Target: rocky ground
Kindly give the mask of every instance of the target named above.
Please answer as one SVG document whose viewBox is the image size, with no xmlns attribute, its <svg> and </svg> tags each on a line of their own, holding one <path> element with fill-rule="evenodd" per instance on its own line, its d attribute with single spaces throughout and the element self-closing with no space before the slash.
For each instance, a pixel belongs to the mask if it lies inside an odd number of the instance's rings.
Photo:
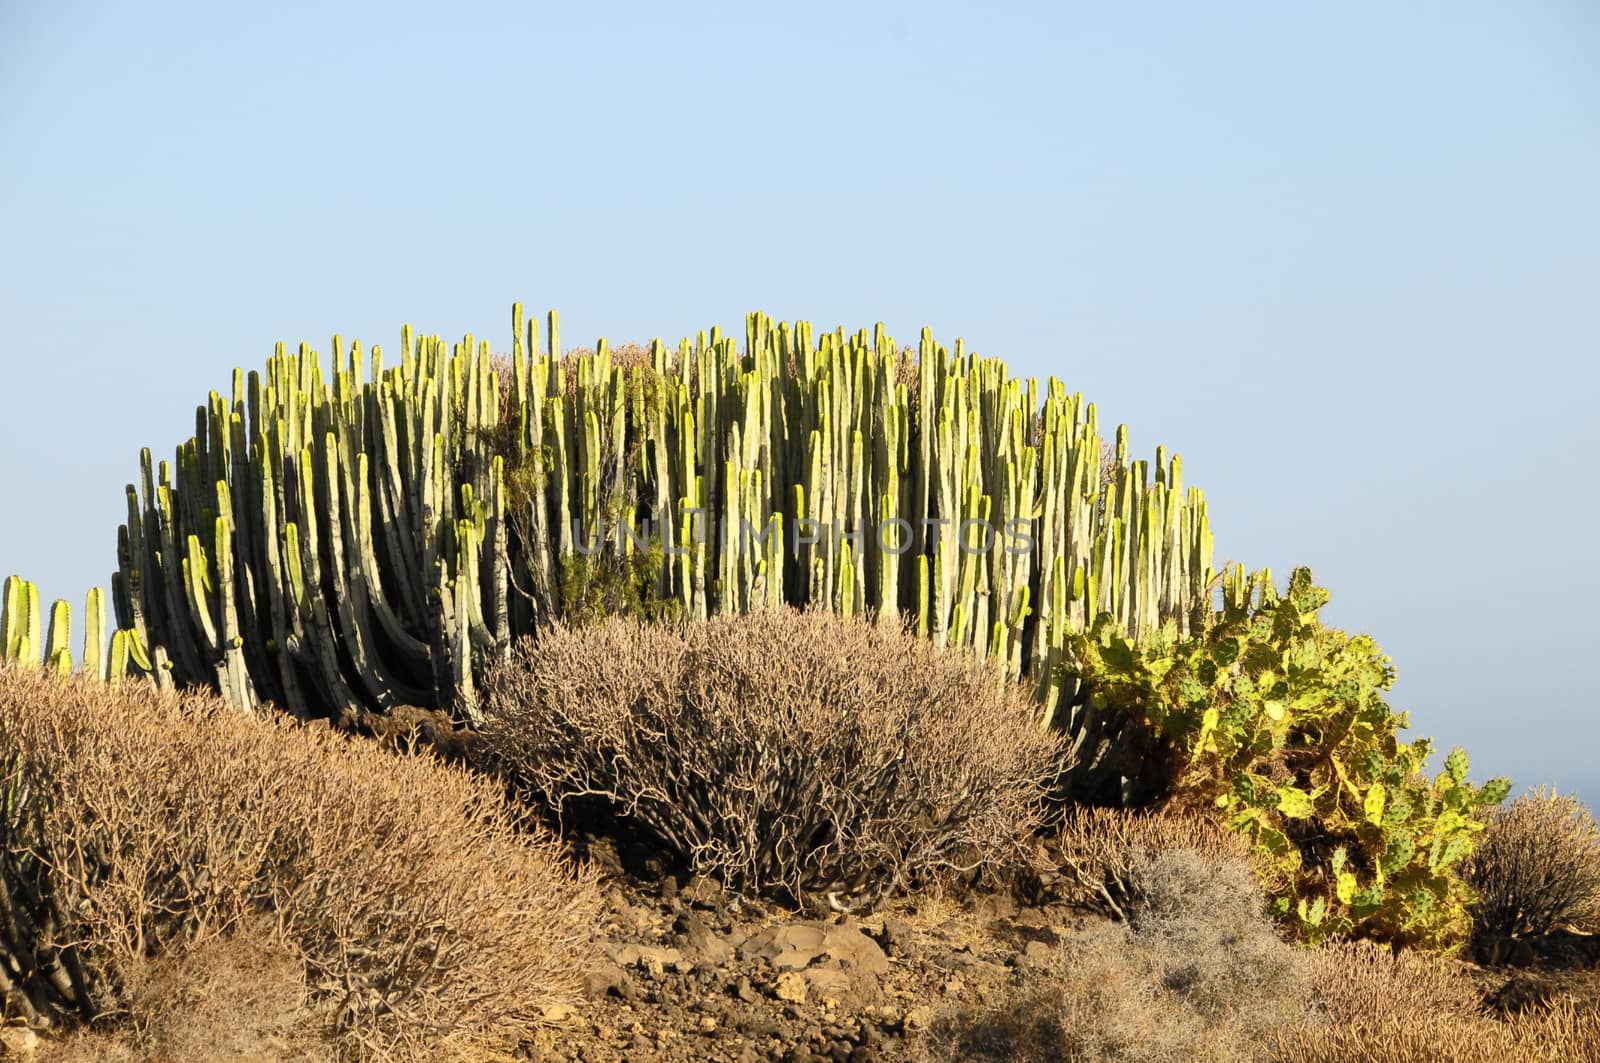
<svg viewBox="0 0 1600 1063">
<path fill-rule="evenodd" d="M 992 1005 L 1036 973 L 1050 970 L 1068 937 L 1101 918 L 1060 902 L 1027 906 L 1004 894 L 917 899 L 859 918 L 840 913 L 820 918 L 733 894 L 712 880 L 669 873 L 651 864 L 632 874 L 603 845 L 597 858 L 610 865 L 603 922 L 597 928 L 604 960 L 586 973 L 587 997 L 581 1007 L 551 1016 L 557 1022 L 537 1043 L 524 1046 L 522 1057 L 532 1061 L 602 1063 L 651 1060 L 732 1063 L 830 1061 L 862 1063 L 915 1058 L 923 1033 L 942 1015 Z M 1470 967 L 1490 1006 L 1506 1010 L 1539 1005 L 1558 991 L 1600 996 L 1600 941 L 1569 936 L 1493 959 L 1506 966 Z"/>
<path fill-rule="evenodd" d="M 665 874 L 644 881 L 620 872 L 606 886 L 607 909 L 600 932 L 605 961 L 587 973 L 588 999 L 526 1054 L 540 1061 L 694 1060 L 716 1063 L 827 1060 L 855 1063 L 906 1058 L 911 1044 L 942 1010 L 987 1003 L 1036 964 L 1043 965 L 1064 934 L 1089 918 L 1063 905 L 1024 908 L 1007 896 L 990 894 L 960 903 L 942 897 L 901 904 L 859 919 L 841 914 L 820 919 L 735 895 L 709 879 Z"/>
</svg>

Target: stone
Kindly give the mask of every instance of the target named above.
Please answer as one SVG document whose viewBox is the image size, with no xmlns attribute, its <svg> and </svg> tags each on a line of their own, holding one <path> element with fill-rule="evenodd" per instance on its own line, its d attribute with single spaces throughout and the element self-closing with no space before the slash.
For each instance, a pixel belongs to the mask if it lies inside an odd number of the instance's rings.
<svg viewBox="0 0 1600 1063">
<path fill-rule="evenodd" d="M 40 1038 L 34 1030 L 20 1026 L 7 1026 L 0 1029 L 0 1046 L 4 1046 L 6 1057 L 29 1057 L 39 1049 Z"/>
<path fill-rule="evenodd" d="M 586 972 L 585 977 L 585 990 L 587 995 L 593 998 L 603 997 L 622 986 L 627 977 L 625 971 L 615 964 L 603 964 Z"/>
<path fill-rule="evenodd" d="M 786 971 L 778 975 L 774 987 L 774 995 L 777 999 L 793 1003 L 802 1003 L 806 1000 L 807 992 L 807 982 L 803 976 L 793 971 Z"/>
<path fill-rule="evenodd" d="M 674 927 L 685 949 L 707 963 L 718 966 L 726 963 L 731 953 L 729 945 L 712 930 L 703 917 L 694 912 L 685 912 L 675 920 Z"/>
<path fill-rule="evenodd" d="M 788 924 L 772 925 L 752 935 L 740 949 L 745 958 L 766 959 L 778 970 L 803 970 L 819 960 L 826 960 L 872 975 L 886 974 L 889 968 L 888 957 L 880 946 L 855 926 L 811 921 L 803 921 Z"/>
<path fill-rule="evenodd" d="M 715 879 L 700 875 L 695 875 L 681 888 L 681 895 L 683 900 L 694 907 L 704 909 L 715 909 L 723 902 L 724 889 L 721 883 Z"/>
<path fill-rule="evenodd" d="M 683 959 L 680 951 L 675 948 L 630 944 L 617 948 L 611 957 L 615 963 L 624 968 L 635 967 L 647 971 L 654 977 L 661 977 L 666 966 L 676 964 Z"/>
<path fill-rule="evenodd" d="M 843 970 L 825 967 L 805 969 L 801 974 L 805 981 L 809 991 L 814 997 L 839 1001 L 853 996 L 854 987 L 851 976 Z"/>
<path fill-rule="evenodd" d="M 912 939 L 912 925 L 905 920 L 890 918 L 884 921 L 880 939 L 884 948 L 890 955 L 904 956 Z"/>
<path fill-rule="evenodd" d="M 1035 940 L 1027 942 L 1019 957 L 1017 965 L 1025 969 L 1036 970 L 1042 969 L 1048 966 L 1052 958 L 1052 950 L 1041 941 Z"/>
</svg>

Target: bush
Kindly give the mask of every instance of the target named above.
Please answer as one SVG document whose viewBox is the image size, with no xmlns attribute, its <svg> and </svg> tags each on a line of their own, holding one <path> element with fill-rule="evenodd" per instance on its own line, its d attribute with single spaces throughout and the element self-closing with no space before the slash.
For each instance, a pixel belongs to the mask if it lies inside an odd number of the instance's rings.
<svg viewBox="0 0 1600 1063">
<path fill-rule="evenodd" d="M 1408 951 L 1397 954 L 1371 943 L 1359 942 L 1310 949 L 1316 986 L 1316 1013 L 1312 1021 L 1279 1031 L 1270 1039 L 1271 1059 L 1285 1063 L 1432 1063 L 1438 1059 L 1461 1063 L 1566 1063 L 1600 1060 L 1600 1013 L 1579 1007 L 1571 999 L 1559 999 L 1546 1009 L 1496 1017 L 1485 1008 L 1480 994 L 1455 960 Z"/>
<path fill-rule="evenodd" d="M 1086 636 L 1068 636 L 1075 669 L 1091 691 L 1090 709 L 1138 720 L 1143 732 L 1141 748 L 1129 750 L 1134 763 L 1157 772 L 1144 797 L 1182 808 L 1220 811 L 1228 826 L 1249 838 L 1265 870 L 1276 908 L 1310 941 L 1353 935 L 1399 944 L 1454 947 L 1465 937 L 1471 893 L 1458 872 L 1491 806 L 1503 801 L 1510 784 L 1501 778 L 1479 787 L 1467 782 L 1468 758 L 1457 749 L 1434 780 L 1422 774 L 1433 747 L 1428 740 L 1400 741 L 1409 718 L 1392 711 L 1382 696 L 1396 678 L 1392 664 L 1371 639 L 1323 626 L 1317 615 L 1329 597 L 1304 568 L 1296 570 L 1282 599 L 1265 579 L 1253 604 L 1250 581 L 1233 581 L 1224 608 L 1198 637 L 1183 639 L 1170 624 L 1157 636 L 1135 644 L 1104 616 Z"/>
<path fill-rule="evenodd" d="M 938 1060 L 1079 1061 L 1120 1060 L 1150 1062 L 1205 1060 L 1230 1063 L 1260 1057 L 1274 1029 L 1304 1021 L 1309 1011 L 1311 972 L 1308 952 L 1281 939 L 1267 915 L 1264 896 L 1247 860 L 1206 856 L 1191 849 L 1148 853 L 1131 879 L 1134 901 L 1127 924 L 1102 924 L 1072 935 L 1060 947 L 1055 968 L 1030 975 L 1014 996 L 985 1012 L 944 1016 L 932 1026 L 924 1052 Z"/>
<path fill-rule="evenodd" d="M 1067 810 L 1055 840 L 1057 864 L 1076 903 L 1125 920 L 1128 909 L 1141 903 L 1141 885 L 1148 877 L 1150 861 L 1170 851 L 1190 852 L 1216 869 L 1249 860 L 1249 845 L 1238 835 L 1228 831 L 1212 818 L 1190 813 L 1170 813 L 1081 806 Z"/>
<path fill-rule="evenodd" d="M 964 654 L 941 651 L 903 631 L 824 613 L 783 610 L 666 627 L 613 618 L 579 633 L 561 626 L 520 647 L 490 678 L 482 746 L 561 815 L 572 801 L 597 796 L 652 838 L 671 856 L 740 890 L 776 890 L 798 900 L 829 898 L 835 906 L 870 906 L 893 889 L 950 873 L 1001 867 L 1024 856 L 1041 817 L 1043 791 L 1061 756 L 1061 742 L 1041 730 L 1026 691 Z"/>
<path fill-rule="evenodd" d="M 1434 1063 L 1440 1059 L 1458 1063 L 1594 1063 L 1600 1043 L 1600 1014 L 1581 1010 L 1565 1000 L 1543 1014 L 1519 1016 L 1505 1023 L 1487 1018 L 1463 1023 L 1452 1016 L 1424 1016 L 1370 1020 L 1350 1027 L 1330 1026 L 1281 1033 L 1275 1040 L 1273 1059 L 1282 1063 Z"/>
<path fill-rule="evenodd" d="M 572 955 L 584 945 L 599 899 L 591 881 L 575 872 L 551 841 L 521 834 L 495 786 L 423 757 L 397 757 L 374 745 L 279 720 L 241 717 L 215 698 L 167 699 L 142 686 L 115 696 L 104 685 L 0 668 L 0 738 L 6 801 L 0 821 L 0 880 L 6 917 L 0 925 L 0 984 L 7 1013 L 38 1021 L 127 1018 L 138 978 L 152 957 L 180 956 L 270 918 L 272 940 L 299 957 L 313 1001 L 329 1012 L 341 1055 L 387 1055 L 403 1048 L 470 1046 L 523 1035 L 542 1022 L 542 1007 L 572 1000 L 578 988 Z"/>
<path fill-rule="evenodd" d="M 1566 924 L 1589 933 L 1600 929 L 1600 828 L 1591 812 L 1573 796 L 1560 796 L 1551 789 L 1537 789 L 1494 814 L 1467 864 L 1467 879 L 1481 896 L 1473 912 L 1476 933 L 1512 937 L 1546 934 Z"/>
<path fill-rule="evenodd" d="M 77 1029 L 55 1042 L 46 1057 L 53 1063 L 137 1063 L 154 1059 L 169 1063 L 205 1063 L 216 1059 L 319 1062 L 334 1057 L 327 1035 L 327 1015 L 311 1002 L 304 961 L 263 926 L 244 929 L 188 948 L 134 961 L 125 990 L 127 1012 L 125 1020 L 113 1027 Z"/>
</svg>

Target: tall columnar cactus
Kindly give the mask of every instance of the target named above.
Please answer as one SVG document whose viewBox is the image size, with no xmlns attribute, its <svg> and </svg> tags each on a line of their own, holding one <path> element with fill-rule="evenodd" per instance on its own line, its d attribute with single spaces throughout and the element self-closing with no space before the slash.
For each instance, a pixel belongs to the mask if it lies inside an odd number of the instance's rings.
<svg viewBox="0 0 1600 1063">
<path fill-rule="evenodd" d="M 0 592 L 0 659 L 27 668 L 44 668 L 63 676 L 75 673 L 71 651 L 71 606 L 63 599 L 52 603 L 48 628 L 43 627 L 38 589 L 33 583 L 14 575 L 6 579 Z M 165 658 L 161 653 L 153 661 L 131 630 L 116 630 L 107 638 L 104 590 L 92 588 L 86 599 L 83 653 L 77 674 L 117 686 L 131 673 L 152 676 L 163 686 L 166 673 L 155 662 Z"/>
<path fill-rule="evenodd" d="M 1201 492 L 1183 485 L 1179 458 L 1158 449 L 1154 462 L 1130 460 L 1126 430 L 1117 430 L 1113 463 L 1105 460 L 1094 407 L 1058 382 L 1012 379 L 1001 361 L 937 345 L 925 329 L 913 359 L 883 331 L 821 333 L 750 314 L 742 348 L 718 330 L 619 360 L 608 347 L 563 358 L 553 311 L 545 335 L 515 307 L 511 356 L 498 362 L 471 335 L 453 346 L 403 330 L 397 365 L 335 337 L 329 372 L 310 349 L 278 350 L 263 372 L 234 372 L 231 396 L 212 395 L 170 463 L 142 453 L 140 486 L 130 486 L 114 594 L 118 620 L 148 646 L 165 648 L 176 681 L 213 684 L 244 709 L 270 699 L 300 714 L 357 713 L 405 704 L 448 707 L 474 720 L 474 671 L 573 601 L 571 574 L 579 564 L 636 555 L 658 558 L 651 590 L 690 617 L 807 602 L 912 625 L 932 639 L 990 658 L 1036 684 L 1050 719 L 1078 733 L 1085 707 L 1062 664 L 1068 636 L 1104 611 L 1136 637 L 1171 619 L 1183 628 L 1208 610 L 1212 546 Z"/>
</svg>

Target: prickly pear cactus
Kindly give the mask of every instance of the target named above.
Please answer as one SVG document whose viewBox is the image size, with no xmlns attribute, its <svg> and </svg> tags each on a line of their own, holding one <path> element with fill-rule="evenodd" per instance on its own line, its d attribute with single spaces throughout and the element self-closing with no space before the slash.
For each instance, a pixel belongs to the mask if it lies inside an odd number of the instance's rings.
<svg viewBox="0 0 1600 1063">
<path fill-rule="evenodd" d="M 1070 642 L 1078 676 L 1093 690 L 1090 708 L 1125 720 L 1139 736 L 1127 746 L 1144 789 L 1136 798 L 1212 808 L 1252 841 L 1280 911 L 1309 940 L 1352 934 L 1399 943 L 1444 947 L 1459 942 L 1467 929 L 1471 891 L 1457 874 L 1488 809 L 1506 798 L 1510 782 L 1499 778 L 1479 787 L 1467 781 L 1468 756 L 1457 749 L 1432 780 L 1423 773 L 1433 747 L 1427 738 L 1404 743 L 1398 736 L 1410 723 L 1383 700 L 1395 677 L 1393 665 L 1370 638 L 1323 626 L 1317 616 L 1328 597 L 1305 568 L 1296 570 L 1281 598 L 1267 573 L 1228 575 L 1223 608 L 1197 636 L 1183 639 L 1171 624 L 1149 640 L 1132 640 L 1107 618 Z"/>
</svg>

